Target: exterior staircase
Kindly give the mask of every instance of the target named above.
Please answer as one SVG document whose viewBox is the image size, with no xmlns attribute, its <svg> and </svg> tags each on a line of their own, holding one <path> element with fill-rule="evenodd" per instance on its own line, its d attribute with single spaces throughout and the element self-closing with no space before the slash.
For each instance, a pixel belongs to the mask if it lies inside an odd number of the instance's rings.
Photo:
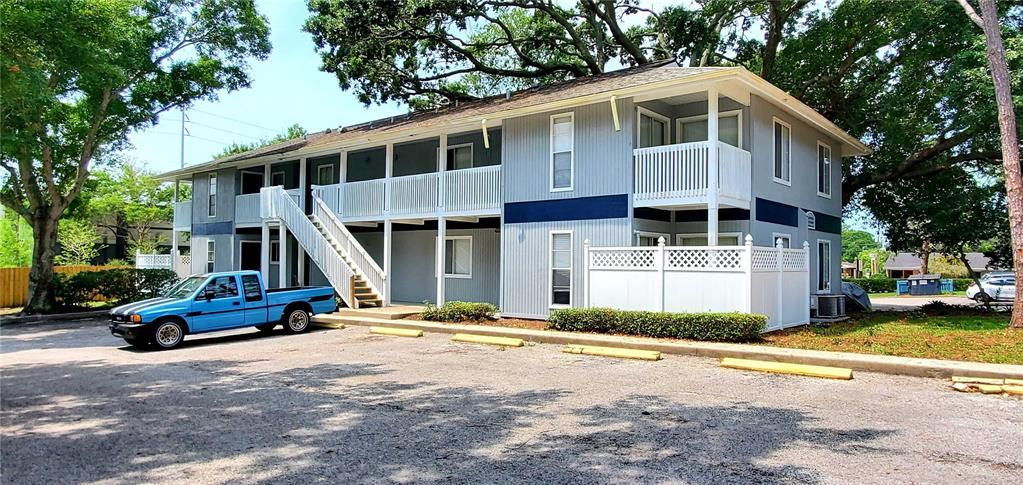
<svg viewBox="0 0 1023 485">
<path fill-rule="evenodd" d="M 349 308 L 386 306 L 386 274 L 326 205 L 318 197 L 313 197 L 312 213 L 307 215 L 284 189 L 279 187 L 265 187 L 261 191 L 261 218 L 279 221 L 286 226 L 314 263 L 318 266 L 337 293 Z"/>
</svg>

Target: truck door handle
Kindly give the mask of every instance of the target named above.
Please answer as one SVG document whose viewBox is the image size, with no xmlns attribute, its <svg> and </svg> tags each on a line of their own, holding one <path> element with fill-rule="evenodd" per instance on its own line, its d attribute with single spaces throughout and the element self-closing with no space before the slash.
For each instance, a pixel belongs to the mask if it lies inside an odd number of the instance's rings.
<svg viewBox="0 0 1023 485">
<path fill-rule="evenodd" d="M 234 303 L 233 301 L 233 305 L 236 306 L 240 305 L 240 302 L 235 301 Z"/>
</svg>

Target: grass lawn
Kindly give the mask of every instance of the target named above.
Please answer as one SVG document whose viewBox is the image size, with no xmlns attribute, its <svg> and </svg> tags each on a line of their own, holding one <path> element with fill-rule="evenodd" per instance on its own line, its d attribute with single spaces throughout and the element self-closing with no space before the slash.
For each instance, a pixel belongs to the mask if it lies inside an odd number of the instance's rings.
<svg viewBox="0 0 1023 485">
<path fill-rule="evenodd" d="M 966 297 L 966 291 L 964 290 L 962 291 L 957 291 L 950 293 L 943 293 L 940 295 L 914 296 L 910 295 L 899 295 L 894 292 L 868 293 L 868 296 L 873 298 L 874 297 L 889 297 L 912 298 L 933 298 L 936 296 L 959 296 Z"/>
<path fill-rule="evenodd" d="M 817 350 L 853 352 L 912 357 L 1023 365 L 1023 330 L 1007 330 L 1008 314 L 924 316 L 918 313 L 877 312 L 856 316 L 846 321 L 826 325 L 813 325 L 765 335 L 766 345 Z"/>
</svg>

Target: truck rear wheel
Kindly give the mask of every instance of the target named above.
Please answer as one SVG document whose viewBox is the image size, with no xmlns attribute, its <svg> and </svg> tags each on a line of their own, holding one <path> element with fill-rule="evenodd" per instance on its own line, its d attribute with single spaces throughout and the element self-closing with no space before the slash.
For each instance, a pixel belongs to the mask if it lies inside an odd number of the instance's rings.
<svg viewBox="0 0 1023 485">
<path fill-rule="evenodd" d="M 291 333 L 300 333 L 306 331 L 308 328 L 310 319 L 308 314 L 304 309 L 298 308 L 292 308 L 287 314 L 284 321 L 284 329 Z"/>
</svg>

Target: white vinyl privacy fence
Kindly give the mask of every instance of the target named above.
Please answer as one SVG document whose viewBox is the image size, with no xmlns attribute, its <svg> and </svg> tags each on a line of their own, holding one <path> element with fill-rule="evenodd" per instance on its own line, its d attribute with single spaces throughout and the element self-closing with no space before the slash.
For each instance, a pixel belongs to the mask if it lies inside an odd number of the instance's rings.
<svg viewBox="0 0 1023 485">
<path fill-rule="evenodd" d="M 753 247 L 751 236 L 747 236 L 744 246 L 689 247 L 667 247 L 662 237 L 659 245 L 654 247 L 591 247 L 585 241 L 585 303 L 587 307 L 605 307 L 617 309 L 680 312 L 742 312 L 768 315 L 768 331 L 809 323 L 810 314 L 809 257 L 808 242 L 800 249 L 783 248 L 780 243 L 775 247 Z"/>
<path fill-rule="evenodd" d="M 170 254 L 145 254 L 138 252 L 136 254 L 136 268 L 141 269 L 171 269 L 175 271 L 179 277 L 184 277 L 191 274 L 191 255 L 182 255 L 179 250 Z"/>
</svg>

